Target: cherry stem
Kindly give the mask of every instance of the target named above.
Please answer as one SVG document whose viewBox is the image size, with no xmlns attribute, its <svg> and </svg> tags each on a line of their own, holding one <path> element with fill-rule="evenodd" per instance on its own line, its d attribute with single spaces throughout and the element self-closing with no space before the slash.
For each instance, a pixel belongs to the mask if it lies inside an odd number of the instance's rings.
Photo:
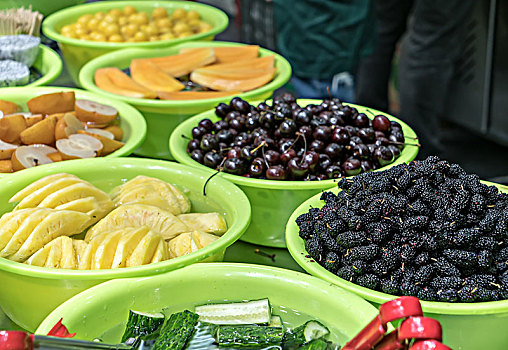
<svg viewBox="0 0 508 350">
<path fill-rule="evenodd" d="M 256 248 L 254 251 L 254 253 L 259 255 L 262 256 L 269 258 L 273 261 L 271 262 L 275 262 L 275 258 L 276 254 L 269 254 Z"/>
<path fill-rule="evenodd" d="M 263 140 L 262 143 L 252 150 L 251 149 L 250 153 L 253 154 L 260 148 L 265 146 L 266 144 L 265 140 L 264 142 Z"/>
<path fill-rule="evenodd" d="M 330 90 L 330 86 L 326 86 L 328 87 L 326 89 L 328 94 L 330 98 L 331 101 L 332 98 Z"/>
<path fill-rule="evenodd" d="M 304 152 L 301 160 L 299 165 L 301 166 L 304 162 L 304 158 L 307 151 L 307 144 L 306 137 L 299 132 L 296 132 L 296 135 L 300 136 L 301 135 L 304 141 Z"/>
<path fill-rule="evenodd" d="M 262 148 L 261 146 L 261 148 L 263 159 L 268 170 L 269 166 L 269 165 L 267 161 L 265 156 L 264 147 L 265 142 L 263 141 L 262 145 L 264 146 Z"/>
<path fill-rule="evenodd" d="M 192 139 L 188 137 L 182 134 L 181 133 L 181 137 L 188 140 L 190 140 Z"/>
<path fill-rule="evenodd" d="M 290 150 L 296 143 L 302 134 L 298 132 L 296 133 L 297 135 L 296 139 L 292 142 L 291 146 L 287 148 L 289 149 L 286 150 L 286 152 Z"/>
<path fill-rule="evenodd" d="M 218 169 L 218 170 L 207 179 L 203 187 L 203 196 L 206 196 L 206 189 L 207 185 L 211 179 L 222 171 L 222 166 L 227 158 L 228 157 L 224 157 L 221 163 L 219 164 Z"/>
<path fill-rule="evenodd" d="M 421 147 L 421 144 L 417 143 L 416 144 L 410 143 L 405 143 L 393 141 L 389 141 L 389 143 L 393 144 L 402 145 L 407 145 L 412 146 Z"/>
<path fill-rule="evenodd" d="M 366 113 L 367 112 L 373 116 L 377 116 L 371 111 L 372 110 L 366 109 Z"/>
</svg>

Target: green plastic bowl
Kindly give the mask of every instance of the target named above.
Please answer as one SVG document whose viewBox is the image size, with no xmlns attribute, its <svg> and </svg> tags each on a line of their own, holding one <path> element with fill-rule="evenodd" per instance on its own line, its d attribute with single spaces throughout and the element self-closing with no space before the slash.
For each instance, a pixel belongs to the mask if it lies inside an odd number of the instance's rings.
<svg viewBox="0 0 508 350">
<path fill-rule="evenodd" d="M 422 301 L 422 305 L 425 315 L 439 320 L 443 326 L 444 338 L 444 343 L 454 349 L 459 350 L 476 350 L 480 349 L 499 350 L 507 349 L 508 341 L 508 334 L 505 329 L 508 324 L 508 300 L 500 301 L 472 303 L 451 303 Z M 290 217 L 286 227 L 286 241 L 290 253 L 298 264 L 307 272 L 328 282 L 335 284 L 364 298 L 377 307 L 384 302 L 397 298 L 396 296 L 372 290 L 340 278 L 326 269 L 310 258 L 305 248 L 304 240 L 299 237 L 299 228 L 295 221 L 298 216 L 307 212 L 311 207 L 321 208 L 325 202 L 320 200 L 319 196 L 314 196 L 300 205 Z M 489 185 L 497 185 L 502 192 L 508 193 L 508 188 L 487 182 L 483 182 Z M 337 187 L 331 191 L 338 194 Z"/>
<path fill-rule="evenodd" d="M 94 101 L 114 107 L 118 110 L 120 118 L 120 125 L 124 133 L 123 142 L 126 144 L 122 147 L 104 158 L 112 158 L 126 156 L 130 155 L 145 139 L 147 130 L 146 123 L 142 115 L 134 108 L 125 103 L 106 98 L 97 94 L 77 89 L 54 87 L 14 87 L 12 88 L 5 88 L 1 89 L 0 99 L 11 101 L 16 103 L 22 107 L 24 111 L 29 111 L 26 107 L 26 102 L 32 98 L 44 94 L 65 91 L 74 91 L 77 99 L 86 99 Z M 14 173 L 1 173 L 0 178 L 7 176 L 12 176 L 20 172 Z"/>
<path fill-rule="evenodd" d="M 210 99 L 183 101 L 155 100 L 125 97 L 107 92 L 98 88 L 94 81 L 94 74 L 97 69 L 107 67 L 117 67 L 121 69 L 128 68 L 131 60 L 137 58 L 160 57 L 177 54 L 180 49 L 186 47 L 228 47 L 245 46 L 243 44 L 213 41 L 215 42 L 189 42 L 170 48 L 162 50 L 124 50 L 105 55 L 93 60 L 84 66 L 80 73 L 80 83 L 85 89 L 127 102 L 135 107 L 143 113 L 148 123 L 148 133 L 150 137 L 146 139 L 143 145 L 135 153 L 142 156 L 174 160 L 174 159 L 167 147 L 169 137 L 174 128 L 190 117 L 215 107 L 218 103 L 230 101 L 231 96 Z M 267 99 L 271 97 L 274 91 L 284 85 L 289 79 L 291 75 L 291 67 L 287 60 L 272 51 L 260 48 L 260 56 L 275 55 L 277 71 L 273 80 L 265 86 L 237 95 L 250 101 Z"/>
<path fill-rule="evenodd" d="M 335 186 L 337 180 L 313 181 L 283 181 L 255 179 L 223 173 L 219 173 L 222 177 L 238 185 L 247 194 L 252 206 L 252 221 L 246 233 L 242 236 L 241 240 L 251 243 L 267 246 L 281 248 L 286 247 L 284 236 L 284 228 L 291 213 L 304 201 L 312 196 Z M 178 162 L 196 167 L 214 173 L 215 171 L 191 159 L 186 150 L 188 141 L 184 136 L 192 138 L 191 129 L 196 126 L 201 119 L 208 118 L 214 122 L 219 120 L 213 110 L 198 115 L 185 121 L 176 128 L 170 138 L 170 150 Z M 407 145 L 398 159 L 388 167 L 414 160 L 418 152 L 418 147 Z M 409 126 L 396 118 L 372 109 L 367 109 L 377 114 L 384 114 L 391 120 L 398 121 L 402 126 L 406 141 L 415 143 L 413 139 L 416 135 Z M 317 100 L 297 100 L 301 106 L 321 102 Z M 361 112 L 365 112 L 367 108 L 351 104 Z"/>
<path fill-rule="evenodd" d="M 13 194 L 35 181 L 47 175 L 64 172 L 74 174 L 106 191 L 138 175 L 152 176 L 174 184 L 186 192 L 192 204 L 193 211 L 198 212 L 216 211 L 224 214 L 228 225 L 228 231 L 219 239 L 210 245 L 191 254 L 162 262 L 137 267 L 99 270 L 77 270 L 44 268 L 27 265 L 0 258 L 0 279 L 2 283 L 0 290 L 0 308 L 17 324 L 30 331 L 35 330 L 39 324 L 53 309 L 66 300 L 88 288 L 108 280 L 127 277 L 145 277 L 166 272 L 200 261 L 219 261 L 223 259 L 225 249 L 240 237 L 248 226 L 250 219 L 250 204 L 244 193 L 234 185 L 223 179 L 213 178 L 206 187 L 206 196 L 203 196 L 203 186 L 210 173 L 172 162 L 132 158 L 97 159 L 73 160 L 32 168 L 2 179 L 0 189 L 0 214 L 12 210 L 13 205 L 7 202 Z"/>
<path fill-rule="evenodd" d="M 225 30 L 228 24 L 228 17 L 223 11 L 211 6 L 191 1 L 100 1 L 76 6 L 59 11 L 51 15 L 44 20 L 42 27 L 44 34 L 53 40 L 57 41 L 62 52 L 65 64 L 74 82 L 79 85 L 78 74 L 82 66 L 94 58 L 119 49 L 147 48 L 156 50 L 189 41 L 202 40 L 212 40 L 218 34 Z M 60 34 L 61 28 L 66 25 L 75 23 L 80 16 L 90 13 L 92 14 L 101 11 L 106 12 L 111 9 L 133 5 L 139 11 L 146 11 L 150 12 L 155 8 L 160 6 L 165 8 L 170 12 L 177 8 L 183 8 L 188 11 L 193 10 L 198 12 L 203 20 L 211 24 L 213 28 L 208 32 L 197 34 L 184 38 L 151 42 L 127 43 L 119 43 L 99 42 L 69 38 Z"/>
<path fill-rule="evenodd" d="M 33 82 L 24 86 L 25 87 L 33 87 L 45 85 L 49 84 L 53 81 L 58 77 L 62 70 L 62 62 L 59 55 L 55 51 L 44 45 L 40 45 L 40 51 L 38 56 L 33 66 L 35 68 L 40 72 L 42 77 Z"/>
<path fill-rule="evenodd" d="M 45 16 L 47 16 L 63 8 L 76 5 L 81 4 L 85 2 L 85 0 L 64 0 L 66 1 L 44 0 L 31 1 L 23 0 L 2 0 L 0 3 L 0 9 L 18 8 L 23 6 L 27 8 L 32 5 L 32 9 L 41 13 Z"/>
<path fill-rule="evenodd" d="M 280 315 L 285 323 L 293 327 L 312 319 L 318 319 L 329 328 L 332 334 L 330 340 L 343 344 L 352 337 L 376 316 L 377 311 L 373 306 L 353 294 L 308 275 L 283 269 L 257 265 L 223 263 L 221 264 L 202 264 L 189 266 L 174 272 L 142 279 L 126 279 L 107 282 L 81 293 L 60 306 L 43 321 L 36 332 L 45 335 L 60 318 L 69 330 L 77 333 L 76 338 L 90 340 L 98 337 L 107 342 L 118 342 L 121 338 L 130 309 L 148 312 L 159 312 L 165 307 L 169 313 L 181 311 L 185 309 L 193 310 L 194 306 L 211 302 L 228 302 L 255 299 L 269 298 L 274 314 Z"/>
</svg>

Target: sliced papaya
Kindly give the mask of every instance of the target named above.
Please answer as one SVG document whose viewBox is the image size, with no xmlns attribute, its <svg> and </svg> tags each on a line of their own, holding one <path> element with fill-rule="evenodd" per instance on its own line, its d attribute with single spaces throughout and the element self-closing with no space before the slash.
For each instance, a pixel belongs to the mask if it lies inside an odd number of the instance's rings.
<svg viewBox="0 0 508 350">
<path fill-rule="evenodd" d="M 193 50 L 175 55 L 170 56 L 153 58 L 147 59 L 161 68 L 166 73 L 174 77 L 180 77 L 188 74 L 195 69 L 215 62 L 215 56 L 213 48 L 208 48 L 193 48 Z"/>
<path fill-rule="evenodd" d="M 240 93 L 240 91 L 179 91 L 177 92 L 158 92 L 158 97 L 163 100 L 192 100 L 207 99 L 223 97 L 228 96 L 235 95 Z"/>
<path fill-rule="evenodd" d="M 112 93 L 129 97 L 142 98 L 148 98 L 152 99 L 156 98 L 156 93 L 138 84 L 118 68 L 101 68 L 96 70 L 94 76 L 96 85 L 101 89 Z"/>
<path fill-rule="evenodd" d="M 197 70 L 190 74 L 190 79 L 194 82 L 209 88 L 220 91 L 248 91 L 263 86 L 272 80 L 277 69 L 273 68 L 260 75 L 246 79 L 234 79 L 207 73 L 199 73 Z"/>
<path fill-rule="evenodd" d="M 258 57 L 259 53 L 259 45 L 245 45 L 247 46 L 221 47 L 214 47 L 214 51 L 216 60 L 219 63 L 238 62 L 236 61 L 252 58 Z M 181 48 L 179 53 L 183 53 L 192 52 L 198 48 Z"/>
<path fill-rule="evenodd" d="M 131 61 L 130 70 L 132 79 L 137 83 L 151 90 L 157 91 L 172 92 L 182 90 L 185 86 L 174 78 L 166 73 L 158 66 L 153 62 L 143 59 L 135 59 Z"/>
<path fill-rule="evenodd" d="M 201 68 L 197 69 L 192 73 L 203 75 L 207 75 L 212 77 L 239 80 L 251 79 L 260 76 L 277 71 L 275 68 L 261 69 L 237 68 L 233 68 L 225 70 L 208 70 L 207 67 Z"/>
<path fill-rule="evenodd" d="M 275 63 L 275 55 L 270 55 L 270 56 L 251 58 L 230 63 L 222 63 L 210 65 L 203 67 L 209 70 L 221 70 L 221 71 L 241 68 L 252 69 L 264 69 L 273 68 Z"/>
</svg>

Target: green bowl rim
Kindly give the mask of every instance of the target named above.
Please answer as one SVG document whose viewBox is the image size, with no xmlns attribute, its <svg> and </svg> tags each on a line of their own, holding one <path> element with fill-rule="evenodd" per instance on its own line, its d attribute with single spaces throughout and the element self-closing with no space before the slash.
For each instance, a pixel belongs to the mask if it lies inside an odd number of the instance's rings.
<svg viewBox="0 0 508 350">
<path fill-rule="evenodd" d="M 338 286 L 327 282 L 308 274 L 286 269 L 264 265 L 241 263 L 198 263 L 186 266 L 179 270 L 167 272 L 169 274 L 181 273 L 184 278 L 195 270 L 215 271 L 223 273 L 225 277 L 230 272 L 237 273 L 242 273 L 247 276 L 255 278 L 253 275 L 267 273 L 277 277 L 295 280 L 312 287 L 321 287 L 323 291 L 329 292 L 338 290 L 344 294 L 344 298 L 349 300 L 356 305 L 361 304 L 360 308 L 367 313 L 372 313 L 372 317 L 376 317 L 377 309 L 372 305 L 354 293 Z M 65 301 L 49 314 L 41 323 L 34 334 L 47 333 L 57 320 L 61 318 L 65 311 L 78 301 L 87 300 L 90 296 L 96 295 L 96 290 L 100 290 L 103 295 L 107 290 L 115 291 L 124 290 L 130 285 L 138 285 L 148 278 L 155 278 L 164 280 L 166 274 L 160 274 L 147 277 L 135 278 L 127 278 L 110 280 L 87 289 Z"/>
<path fill-rule="evenodd" d="M 337 285 L 354 293 L 371 302 L 379 304 L 398 298 L 399 296 L 392 295 L 363 287 L 343 279 L 328 271 L 316 262 L 312 262 L 307 258 L 308 254 L 304 246 L 302 251 L 302 244 L 303 240 L 298 236 L 298 227 L 295 221 L 298 216 L 306 211 L 318 202 L 325 203 L 319 200 L 320 193 L 310 198 L 298 206 L 291 216 L 286 226 L 285 238 L 287 247 L 291 255 L 298 264 L 307 272 L 316 277 Z M 508 312 L 508 298 L 507 300 L 472 303 L 451 303 L 441 302 L 421 301 L 424 312 L 429 312 L 437 314 L 462 315 L 482 315 Z M 508 187 L 487 181 L 482 181 L 483 183 L 496 186 L 504 191 L 508 192 Z M 338 188 L 332 190 L 338 193 Z"/>
<path fill-rule="evenodd" d="M 121 51 L 115 51 L 105 54 L 93 59 L 85 64 L 81 69 L 79 75 L 79 83 L 87 90 L 102 94 L 109 97 L 118 99 L 136 106 L 158 108 L 174 108 L 185 107 L 191 105 L 195 108 L 201 105 L 209 106 L 211 104 L 222 102 L 226 98 L 232 98 L 232 96 L 195 100 L 157 100 L 127 97 L 111 93 L 98 88 L 95 84 L 93 77 L 96 69 L 109 65 L 115 65 L 116 57 L 129 56 L 133 54 L 146 52 L 153 53 L 153 50 L 147 49 L 125 49 Z M 260 47 L 260 53 L 267 55 L 274 55 L 277 66 L 277 73 L 274 79 L 267 84 L 259 88 L 238 94 L 238 96 L 247 99 L 253 96 L 257 96 L 279 88 L 285 84 L 290 79 L 292 70 L 289 62 L 282 56 L 272 51 Z M 245 46 L 249 44 L 221 41 L 193 41 L 179 44 L 165 49 L 171 50 L 189 47 L 236 47 Z"/>
<path fill-rule="evenodd" d="M 157 263 L 133 267 L 116 269 L 88 270 L 57 269 L 33 266 L 0 258 L 0 270 L 27 276 L 42 278 L 51 278 L 88 280 L 100 278 L 115 278 L 141 276 L 147 273 L 156 273 L 163 270 L 169 266 L 181 266 L 209 256 L 228 247 L 241 236 L 250 223 L 251 213 L 250 203 L 245 194 L 235 185 L 223 179 L 218 178 L 210 180 L 235 195 L 235 207 L 242 211 L 228 231 L 216 241 L 206 247 L 187 255 Z M 2 178 L 4 185 L 9 186 L 14 182 L 25 181 L 33 177 L 39 178 L 53 173 L 69 171 L 68 169 L 91 167 L 107 169 L 108 165 L 125 166 L 134 164 L 138 166 L 159 168 L 169 168 L 180 171 L 184 171 L 196 176 L 210 177 L 208 173 L 191 167 L 173 162 L 151 159 L 119 157 L 115 158 L 88 159 L 70 160 L 63 164 L 50 164 L 23 170 L 16 178 L 12 177 Z M 236 232 L 229 235 L 232 231 Z"/>
<path fill-rule="evenodd" d="M 66 8 L 58 11 L 45 18 L 42 25 L 42 30 L 47 37 L 60 43 L 82 47 L 107 49 L 136 48 L 157 48 L 169 46 L 191 40 L 197 40 L 216 35 L 222 32 L 227 28 L 229 21 L 228 16 L 221 10 L 215 7 L 205 4 L 185 1 L 151 1 L 114 1 L 87 3 Z M 210 31 L 193 35 L 185 38 L 180 38 L 168 40 L 162 40 L 154 42 L 126 43 L 119 43 L 99 42 L 69 38 L 62 35 L 54 28 L 69 15 L 84 14 L 82 10 L 99 11 L 108 10 L 118 6 L 127 6 L 130 5 L 136 7 L 141 6 L 146 7 L 152 5 L 158 5 L 169 8 L 178 6 L 187 7 L 205 10 L 218 19 L 218 25 L 214 26 Z"/>
<path fill-rule="evenodd" d="M 291 190 L 326 189 L 334 186 L 340 179 L 334 179 L 319 181 L 287 181 L 267 180 L 248 178 L 241 176 L 229 174 L 221 172 L 219 175 L 228 180 L 236 184 L 248 187 L 252 187 L 268 189 Z M 182 135 L 186 135 L 185 131 L 197 125 L 200 120 L 204 118 L 217 118 L 213 109 L 199 114 L 186 120 L 177 126 L 170 136 L 169 145 L 171 153 L 178 162 L 208 171 L 215 172 L 215 170 L 207 167 L 191 159 L 186 152 L 186 150 L 178 147 L 178 142 Z M 368 110 L 376 114 L 381 114 L 387 116 L 390 120 L 399 122 L 403 130 L 406 142 L 415 141 L 411 138 L 416 138 L 416 135 L 412 128 L 401 120 L 390 115 L 371 108 L 348 103 L 343 103 L 359 109 Z M 402 151 L 400 157 L 386 167 L 381 168 L 374 171 L 381 171 L 393 166 L 412 160 L 417 156 L 419 149 L 417 146 L 406 145 L 404 151 Z M 297 99 L 301 106 L 314 103 L 320 103 L 322 100 L 310 99 Z M 251 102 L 251 104 L 256 104 L 260 101 L 255 102 Z"/>
<path fill-rule="evenodd" d="M 106 156 L 93 159 L 112 158 L 128 156 L 142 144 L 147 136 L 147 124 L 145 118 L 137 109 L 126 103 L 121 101 L 108 99 L 104 96 L 93 92 L 75 88 L 47 86 L 35 86 L 33 87 L 11 87 L 0 90 L 4 99 L 6 94 L 13 92 L 18 92 L 21 94 L 27 94 L 40 95 L 43 93 L 51 93 L 65 91 L 74 91 L 78 96 L 102 103 L 111 105 L 127 112 L 121 112 L 120 118 L 132 126 L 136 130 L 132 130 L 131 136 L 125 142 L 124 146 L 116 151 Z M 20 173 L 19 171 L 14 173 L 4 173 L 0 174 L 0 178 Z"/>
<path fill-rule="evenodd" d="M 52 64 L 49 69 L 42 77 L 31 83 L 22 87 L 33 87 L 42 86 L 50 83 L 56 79 L 60 74 L 63 68 L 63 64 L 61 59 L 59 55 L 54 50 L 42 44 L 41 43 L 39 55 L 42 55 L 42 61 L 48 61 Z"/>
</svg>

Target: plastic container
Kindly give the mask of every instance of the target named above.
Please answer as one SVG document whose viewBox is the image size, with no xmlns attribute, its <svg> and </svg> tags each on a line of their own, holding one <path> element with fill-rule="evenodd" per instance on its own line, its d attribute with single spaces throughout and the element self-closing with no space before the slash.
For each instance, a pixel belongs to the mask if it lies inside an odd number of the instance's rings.
<svg viewBox="0 0 508 350">
<path fill-rule="evenodd" d="M 472 303 L 451 303 L 422 301 L 423 310 L 426 316 L 434 318 L 440 321 L 443 327 L 444 343 L 454 349 L 459 350 L 475 350 L 480 349 L 499 350 L 506 349 L 508 345 L 508 334 L 505 329 L 508 324 L 508 300 L 500 301 Z M 372 303 L 376 307 L 385 302 L 396 298 L 397 296 L 384 293 L 369 289 L 340 278 L 309 258 L 305 248 L 304 240 L 299 237 L 299 228 L 295 221 L 298 216 L 309 211 L 309 207 L 321 208 L 324 204 L 318 196 L 314 196 L 300 205 L 290 217 L 286 227 L 286 241 L 290 253 L 298 264 L 309 273 L 326 281 L 339 286 L 358 295 Z M 499 185 L 500 191 L 508 193 L 508 188 Z M 338 189 L 333 189 L 334 193 L 338 193 Z M 492 183 L 485 182 L 486 184 L 493 185 Z"/>
<path fill-rule="evenodd" d="M 56 79 L 60 74 L 62 70 L 62 62 L 60 57 L 55 51 L 48 47 L 44 45 L 40 45 L 40 51 L 38 56 L 33 66 L 35 68 L 40 72 L 42 76 L 38 79 L 29 84 L 28 84 L 23 87 L 34 87 L 39 86 L 46 85 L 50 83 Z"/>
<path fill-rule="evenodd" d="M 26 8 L 31 5 L 33 10 L 42 13 L 45 17 L 63 8 L 83 3 L 87 0 L 66 0 L 64 1 L 46 0 L 29 1 L 25 0 L 2 0 L 0 3 L 0 9 L 18 8 L 23 6 Z"/>
<path fill-rule="evenodd" d="M 78 77 L 79 71 L 83 65 L 96 57 L 115 50 L 129 48 L 145 48 L 154 49 L 165 48 L 183 42 L 198 40 L 213 40 L 214 36 L 225 30 L 228 24 L 228 17 L 224 12 L 211 6 L 191 1 L 101 1 L 76 6 L 59 11 L 49 16 L 44 20 L 42 28 L 45 35 L 58 42 L 60 48 L 62 52 L 65 64 L 74 82 L 79 85 Z M 208 32 L 197 34 L 183 38 L 150 42 L 128 43 L 119 43 L 99 42 L 69 38 L 60 34 L 60 30 L 64 25 L 75 23 L 78 18 L 84 14 L 100 12 L 106 12 L 114 8 L 122 8 L 126 6 L 133 6 L 139 11 L 150 11 L 159 6 L 166 8 L 170 13 L 177 8 L 183 8 L 188 11 L 193 10 L 198 12 L 203 20 L 214 27 Z"/>
<path fill-rule="evenodd" d="M 110 93 L 100 89 L 95 85 L 94 74 L 97 69 L 105 67 L 117 67 L 121 69 L 128 68 L 131 60 L 137 58 L 160 57 L 177 54 L 182 47 L 222 47 L 243 46 L 244 44 L 213 41 L 215 42 L 189 42 L 170 48 L 162 50 L 126 50 L 112 53 L 95 59 L 84 66 L 80 73 L 80 83 L 85 89 L 129 103 L 142 112 L 148 122 L 148 133 L 150 137 L 146 139 L 143 145 L 135 153 L 142 156 L 174 160 L 167 147 L 169 137 L 174 128 L 190 117 L 215 107 L 220 102 L 230 101 L 231 96 L 209 99 L 181 101 L 157 100 L 131 98 Z M 273 80 L 262 87 L 238 95 L 247 100 L 261 100 L 270 98 L 275 90 L 284 85 L 289 79 L 291 75 L 291 66 L 283 57 L 271 51 L 260 48 L 260 56 L 275 55 L 277 71 Z"/>
<path fill-rule="evenodd" d="M 137 267 L 99 270 L 70 270 L 45 268 L 27 265 L 0 258 L 0 307 L 10 319 L 22 327 L 30 331 L 34 331 L 39 324 L 53 309 L 66 300 L 88 288 L 108 280 L 127 277 L 145 277 L 166 272 L 200 261 L 219 261 L 223 259 L 225 249 L 240 237 L 247 227 L 250 220 L 250 205 L 244 193 L 228 181 L 219 178 L 211 180 L 206 187 L 206 196 L 203 196 L 203 186 L 208 177 L 208 172 L 200 171 L 193 168 L 170 162 L 144 159 L 128 158 L 74 160 L 31 168 L 12 176 L 1 179 L 0 194 L 0 213 L 10 211 L 13 205 L 6 202 L 12 195 L 29 184 L 47 175 L 64 172 L 74 174 L 106 191 L 138 175 L 152 176 L 174 184 L 186 192 L 192 204 L 192 210 L 196 212 L 217 211 L 224 214 L 228 225 L 228 231 L 219 239 L 210 245 L 188 255 L 161 262 Z"/>
<path fill-rule="evenodd" d="M 332 334 L 330 340 L 343 344 L 352 337 L 376 315 L 376 309 L 365 301 L 349 292 L 302 273 L 259 265 L 235 264 L 198 264 L 165 274 L 142 279 L 126 279 L 107 282 L 81 293 L 60 306 L 43 321 L 36 332 L 45 335 L 57 321 L 63 317 L 63 322 L 71 332 L 77 332 L 76 338 L 92 340 L 98 336 L 106 342 L 119 342 L 127 320 L 129 309 L 148 312 L 158 312 L 165 307 L 168 314 L 186 309 L 193 310 L 194 306 L 211 302 L 228 302 L 255 299 L 269 298 L 274 314 L 280 315 L 283 321 L 293 327 L 312 319 L 318 319 L 329 328 Z"/>
<path fill-rule="evenodd" d="M 224 173 L 218 175 L 238 185 L 247 194 L 252 206 L 252 221 L 246 233 L 242 236 L 241 240 L 251 243 L 280 248 L 286 247 L 284 236 L 284 228 L 291 213 L 304 201 L 314 195 L 335 186 L 337 180 L 313 181 L 284 181 L 253 179 Z M 176 128 L 170 138 L 170 150 L 178 162 L 196 167 L 214 173 L 214 169 L 209 168 L 191 159 L 186 150 L 188 139 L 181 136 L 191 137 L 191 131 L 201 119 L 208 118 L 214 122 L 219 119 L 212 110 L 196 116 L 184 122 Z M 382 169 L 413 160 L 418 152 L 418 147 L 407 145 L 401 153 L 400 157 L 393 163 Z M 398 121 L 402 126 L 406 140 L 410 143 L 414 143 L 413 138 L 417 136 L 408 125 L 393 117 L 387 115 L 388 119 Z M 313 103 L 319 103 L 318 100 L 297 100 L 301 106 Z M 362 112 L 368 108 L 352 105 Z M 377 114 L 382 113 L 369 108 L 369 110 Z"/>
<path fill-rule="evenodd" d="M 121 148 L 105 157 L 106 158 L 112 158 L 126 156 L 130 155 L 145 139 L 147 130 L 146 123 L 142 115 L 134 108 L 125 103 L 109 99 L 93 93 L 77 89 L 54 87 L 15 87 L 1 89 L 0 99 L 6 100 L 14 102 L 21 106 L 24 111 L 28 111 L 25 103 L 32 98 L 44 94 L 65 91 L 75 91 L 76 99 L 86 99 L 94 101 L 114 107 L 118 110 L 120 118 L 120 125 L 124 134 L 123 141 L 125 144 Z M 14 173 L 0 173 L 0 177 L 11 176 L 20 172 Z"/>
</svg>

